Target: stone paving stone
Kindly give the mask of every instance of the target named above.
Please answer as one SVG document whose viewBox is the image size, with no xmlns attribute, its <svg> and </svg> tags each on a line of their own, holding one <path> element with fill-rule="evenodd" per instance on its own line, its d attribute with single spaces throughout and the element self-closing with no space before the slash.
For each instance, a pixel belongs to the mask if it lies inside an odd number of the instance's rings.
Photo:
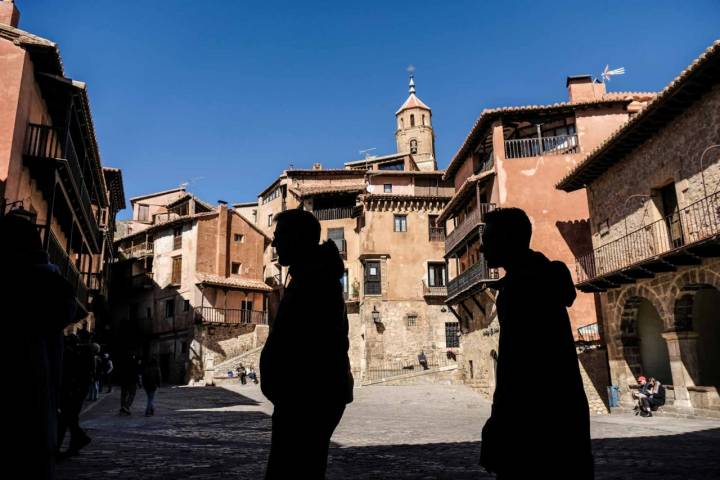
<svg viewBox="0 0 720 480">
<path fill-rule="evenodd" d="M 224 387 L 164 388 L 159 391 L 156 402 L 156 416 L 148 418 L 142 416 L 146 396 L 139 391 L 131 417 L 118 416 L 119 391 L 106 396 L 82 416 L 82 423 L 94 440 L 79 456 L 62 463 L 57 470 L 59 480 L 82 479 L 262 479 L 269 449 L 271 405 L 264 399 L 256 385 L 233 385 Z M 356 390 L 356 400 L 349 407 L 333 438 L 328 470 L 328 479 L 474 479 L 493 478 L 478 467 L 481 428 L 490 411 L 490 405 L 464 386 L 375 386 Z M 598 479 L 641 479 L 703 480 L 720 478 L 720 421 L 655 417 L 647 419 L 624 414 L 592 417 L 593 445 Z M 550 441 L 553 433 L 549 432 L 537 441 Z M 306 391 L 298 394 L 312 394 L 312 385 Z"/>
</svg>

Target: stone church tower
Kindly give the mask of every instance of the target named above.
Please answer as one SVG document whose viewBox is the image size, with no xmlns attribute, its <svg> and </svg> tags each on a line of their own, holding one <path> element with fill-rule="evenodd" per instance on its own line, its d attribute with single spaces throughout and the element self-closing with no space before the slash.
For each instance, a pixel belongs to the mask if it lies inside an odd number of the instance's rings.
<svg viewBox="0 0 720 480">
<path fill-rule="evenodd" d="M 415 94 L 415 86 L 413 74 L 411 75 L 409 85 L 409 97 L 396 113 L 397 124 L 396 139 L 398 153 L 410 153 L 413 157 L 420 170 L 427 171 L 437 170 L 437 165 L 435 157 L 434 134 L 431 122 L 431 109 L 420 100 Z"/>
</svg>

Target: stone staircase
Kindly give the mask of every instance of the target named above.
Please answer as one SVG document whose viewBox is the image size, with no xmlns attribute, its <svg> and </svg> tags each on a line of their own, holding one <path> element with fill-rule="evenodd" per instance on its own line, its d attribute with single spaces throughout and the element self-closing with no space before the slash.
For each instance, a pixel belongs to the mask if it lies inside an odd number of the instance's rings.
<svg viewBox="0 0 720 480">
<path fill-rule="evenodd" d="M 260 376 L 259 367 L 259 359 L 263 346 L 262 346 L 249 350 L 235 357 L 226 360 L 216 365 L 214 369 L 213 378 L 215 384 L 238 381 L 237 377 L 228 378 L 227 371 L 233 371 L 234 373 L 241 363 L 246 367 L 254 366 L 254 368 L 259 380 Z"/>
</svg>

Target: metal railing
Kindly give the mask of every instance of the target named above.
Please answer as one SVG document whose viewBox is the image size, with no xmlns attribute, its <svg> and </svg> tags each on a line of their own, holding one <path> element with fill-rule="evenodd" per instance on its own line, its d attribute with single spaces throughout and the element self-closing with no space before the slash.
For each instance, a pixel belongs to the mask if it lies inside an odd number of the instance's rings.
<svg viewBox="0 0 720 480">
<path fill-rule="evenodd" d="M 479 261 L 471 266 L 467 269 L 448 282 L 447 293 L 449 299 L 477 284 L 491 280 L 495 280 L 499 278 L 497 270 L 489 268 L 481 254 Z"/>
<path fill-rule="evenodd" d="M 452 366 L 457 366 L 457 361 L 452 353 L 443 351 L 425 353 L 427 364 L 424 366 L 420 364 L 417 355 L 410 355 L 403 359 L 392 360 L 372 361 L 368 362 L 368 367 L 365 373 L 363 381 L 368 382 L 379 381 L 398 376 L 426 371 L 436 370 L 440 368 Z"/>
<path fill-rule="evenodd" d="M 24 150 L 26 156 L 59 160 L 60 167 L 66 170 L 66 177 L 70 182 L 78 200 L 79 207 L 87 223 L 89 232 L 97 244 L 100 234 L 98 223 L 94 215 L 90 195 L 80 166 L 80 162 L 71 137 L 67 135 L 63 144 L 62 135 L 58 129 L 52 126 L 29 123 L 27 129 Z"/>
<path fill-rule="evenodd" d="M 422 280 L 423 292 L 423 296 L 430 296 L 447 297 L 448 289 L 446 285 L 440 286 L 429 286 L 426 280 Z"/>
<path fill-rule="evenodd" d="M 512 158 L 520 158 L 533 157 L 545 155 L 555 155 L 572 153 L 576 153 L 578 149 L 578 145 L 577 136 L 573 134 L 535 138 L 513 139 L 505 141 L 505 157 L 509 159 Z"/>
<path fill-rule="evenodd" d="M 446 239 L 445 228 L 441 227 L 429 227 L 429 240 L 432 241 L 443 241 Z"/>
<path fill-rule="evenodd" d="M 576 259 L 576 272 L 578 284 L 622 269 L 669 252 L 678 248 L 698 242 L 720 233 L 720 192 L 717 192 L 685 207 L 674 214 L 639 228 L 615 240 L 597 248 L 592 252 Z"/>
<path fill-rule="evenodd" d="M 450 252 L 463 240 L 467 237 L 472 230 L 484 223 L 484 217 L 486 213 L 495 209 L 495 203 L 481 203 L 478 207 L 467 215 L 460 224 L 453 229 L 446 237 L 445 244 L 445 250 L 446 254 Z"/>
<path fill-rule="evenodd" d="M 313 210 L 312 214 L 313 213 L 319 221 L 332 220 L 343 219 L 348 218 L 352 218 L 353 214 L 354 207 L 337 207 L 335 208 L 330 208 Z"/>
<path fill-rule="evenodd" d="M 577 328 L 577 341 L 587 344 L 591 344 L 600 342 L 600 336 L 598 323 L 593 323 Z"/>
<path fill-rule="evenodd" d="M 49 261 L 58 267 L 61 275 L 70 283 L 75 290 L 77 299 L 82 303 L 86 305 L 88 301 L 88 289 L 82 275 L 76 267 L 68 254 L 64 249 L 54 234 L 50 232 L 49 237 L 48 250 L 47 252 Z"/>
<path fill-rule="evenodd" d="M 198 323 L 215 324 L 267 324 L 267 312 L 243 309 L 232 309 L 209 307 L 195 307 L 194 312 L 195 321 Z"/>
</svg>

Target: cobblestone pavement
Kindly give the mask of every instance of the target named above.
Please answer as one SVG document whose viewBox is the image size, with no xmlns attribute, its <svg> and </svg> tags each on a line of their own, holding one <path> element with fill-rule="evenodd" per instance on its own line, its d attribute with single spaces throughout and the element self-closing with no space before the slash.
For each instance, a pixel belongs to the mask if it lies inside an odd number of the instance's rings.
<svg viewBox="0 0 720 480">
<path fill-rule="evenodd" d="M 78 456 L 61 464 L 58 469 L 59 479 L 261 479 L 269 446 L 271 407 L 255 385 L 233 385 L 224 388 L 163 388 L 158 392 L 155 417 L 143 418 L 144 394 L 139 392 L 131 417 L 118 417 L 119 391 L 107 395 L 83 413 L 82 422 L 94 441 Z M 374 387 L 356 389 L 356 401 L 349 406 L 333 440 L 328 471 L 328 479 L 480 479 L 493 477 L 482 472 L 478 464 L 480 432 L 491 405 L 463 386 Z M 592 432 L 598 479 L 720 479 L 720 421 L 663 417 L 643 418 L 627 415 L 593 416 Z"/>
</svg>

